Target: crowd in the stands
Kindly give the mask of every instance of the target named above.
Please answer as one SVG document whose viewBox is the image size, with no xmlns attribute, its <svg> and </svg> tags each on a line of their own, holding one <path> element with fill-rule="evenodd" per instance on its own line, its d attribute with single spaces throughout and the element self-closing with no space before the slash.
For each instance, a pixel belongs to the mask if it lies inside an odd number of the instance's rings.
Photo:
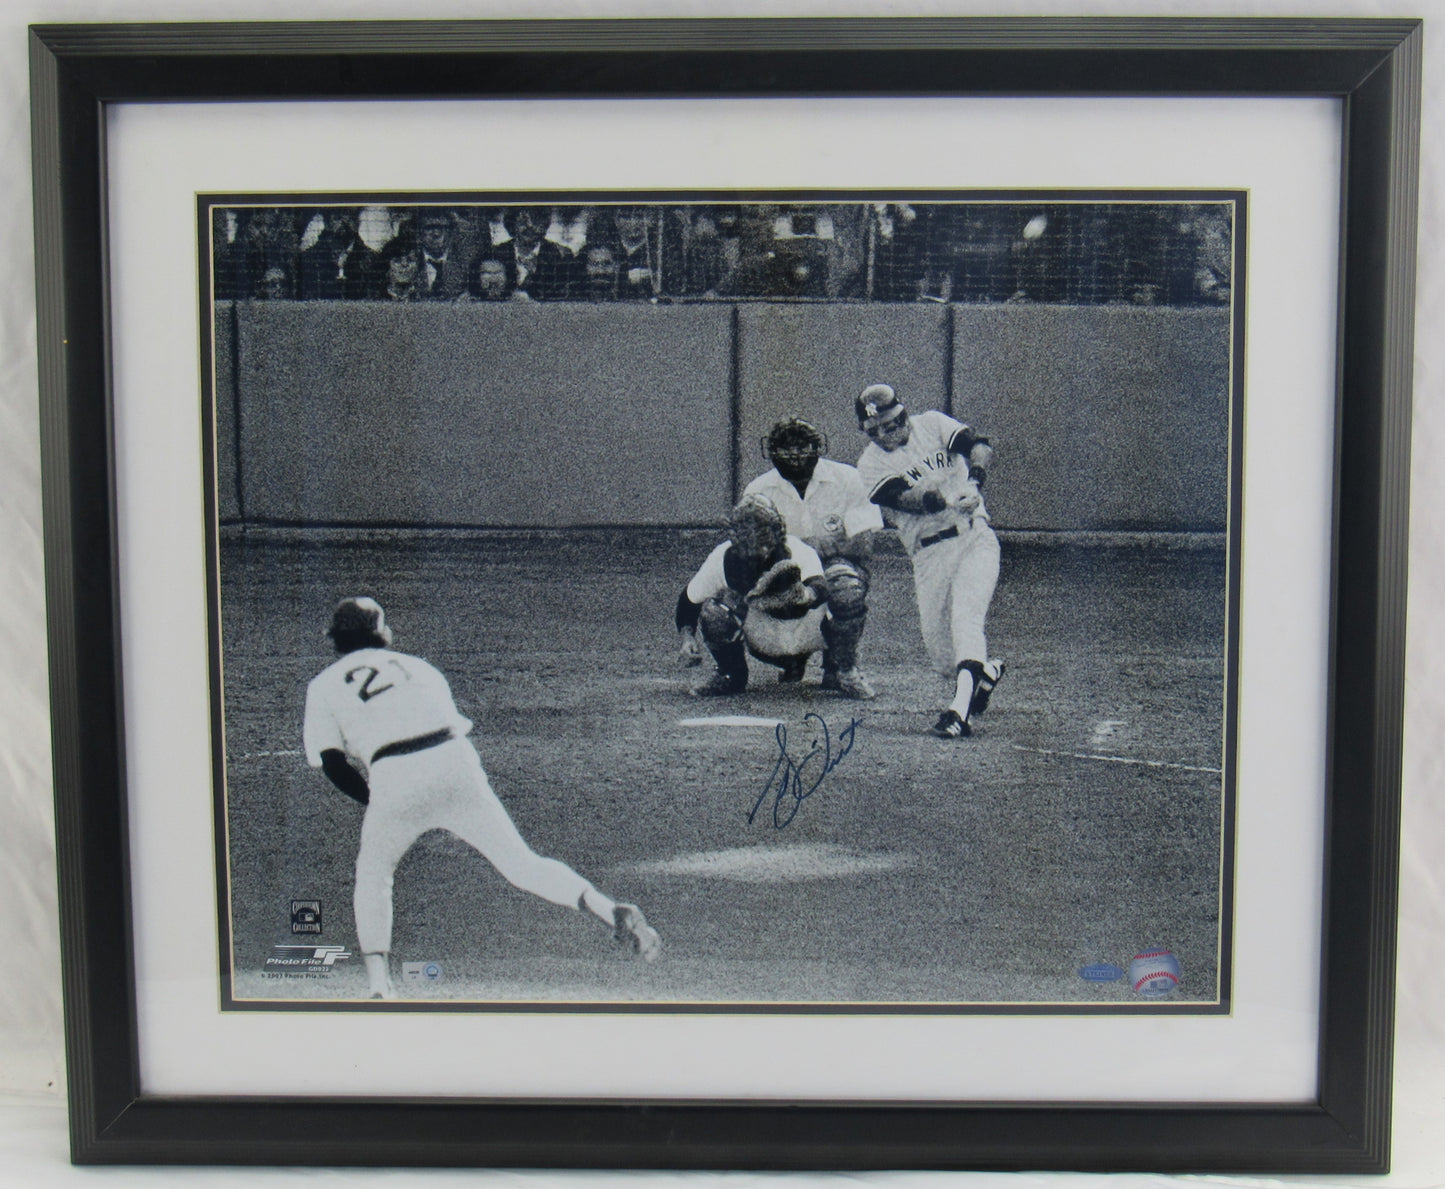
<svg viewBox="0 0 1445 1189">
<path fill-rule="evenodd" d="M 845 300 L 1165 305 L 1221 305 L 1230 301 L 1233 230 L 1229 204 L 1117 203 L 920 202 L 916 203 L 557 205 L 234 206 L 214 209 L 212 261 L 215 297 L 223 300 L 550 301 Z"/>
</svg>

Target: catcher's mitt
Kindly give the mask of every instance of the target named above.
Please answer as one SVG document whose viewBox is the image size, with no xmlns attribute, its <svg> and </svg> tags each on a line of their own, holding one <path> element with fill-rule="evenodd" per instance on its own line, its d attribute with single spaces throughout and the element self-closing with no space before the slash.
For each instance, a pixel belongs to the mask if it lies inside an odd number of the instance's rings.
<svg viewBox="0 0 1445 1189">
<path fill-rule="evenodd" d="M 811 599 L 809 593 L 801 580 L 801 569 L 796 561 L 785 559 L 774 564 L 760 577 L 746 596 L 748 606 L 769 613 L 801 607 Z"/>
</svg>

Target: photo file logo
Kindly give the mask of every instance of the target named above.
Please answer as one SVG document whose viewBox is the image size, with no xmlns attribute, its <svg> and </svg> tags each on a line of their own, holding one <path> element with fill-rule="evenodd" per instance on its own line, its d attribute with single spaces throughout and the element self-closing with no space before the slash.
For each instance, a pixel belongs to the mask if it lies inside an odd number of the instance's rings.
<svg viewBox="0 0 1445 1189">
<path fill-rule="evenodd" d="M 274 945 L 272 955 L 265 961 L 268 968 L 280 967 L 301 970 L 314 970 L 332 968 L 337 961 L 348 958 L 352 955 L 345 947 L 337 945 Z"/>
</svg>

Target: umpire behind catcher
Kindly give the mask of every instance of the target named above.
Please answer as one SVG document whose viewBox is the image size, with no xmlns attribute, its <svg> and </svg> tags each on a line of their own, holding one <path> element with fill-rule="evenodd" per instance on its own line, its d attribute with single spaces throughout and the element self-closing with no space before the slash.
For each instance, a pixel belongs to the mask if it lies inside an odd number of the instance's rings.
<svg viewBox="0 0 1445 1189">
<path fill-rule="evenodd" d="M 858 668 L 857 654 L 866 621 L 870 577 L 867 565 L 877 534 L 885 527 L 879 507 L 872 503 L 855 467 L 823 457 L 827 449 L 826 437 L 808 421 L 793 417 L 775 423 L 760 445 L 774 468 L 750 481 L 743 496 L 762 495 L 770 499 L 782 515 L 788 532 L 802 539 L 817 552 L 823 564 L 828 594 L 828 612 L 821 625 L 824 639 L 822 688 L 847 697 L 866 700 L 876 695 Z"/>
</svg>

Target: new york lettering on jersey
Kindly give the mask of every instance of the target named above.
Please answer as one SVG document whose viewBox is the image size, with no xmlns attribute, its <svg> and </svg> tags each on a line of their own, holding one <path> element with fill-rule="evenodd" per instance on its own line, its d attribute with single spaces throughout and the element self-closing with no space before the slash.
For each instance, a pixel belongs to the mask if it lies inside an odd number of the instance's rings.
<svg viewBox="0 0 1445 1189">
<path fill-rule="evenodd" d="M 910 486 L 915 486 L 924 479 L 924 466 L 931 471 L 938 471 L 953 468 L 957 456 L 943 451 L 938 451 L 934 456 L 922 458 L 919 466 L 912 467 L 902 473 L 910 482 Z"/>
</svg>

